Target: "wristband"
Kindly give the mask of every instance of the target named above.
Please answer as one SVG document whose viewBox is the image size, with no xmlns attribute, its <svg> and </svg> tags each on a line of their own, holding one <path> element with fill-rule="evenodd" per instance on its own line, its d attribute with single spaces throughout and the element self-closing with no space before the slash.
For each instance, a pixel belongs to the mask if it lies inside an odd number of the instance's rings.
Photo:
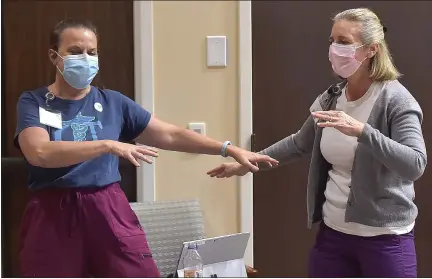
<svg viewBox="0 0 432 279">
<path fill-rule="evenodd" d="M 227 147 L 232 144 L 230 141 L 225 141 L 222 146 L 221 151 L 221 156 L 223 157 L 227 157 Z"/>
</svg>

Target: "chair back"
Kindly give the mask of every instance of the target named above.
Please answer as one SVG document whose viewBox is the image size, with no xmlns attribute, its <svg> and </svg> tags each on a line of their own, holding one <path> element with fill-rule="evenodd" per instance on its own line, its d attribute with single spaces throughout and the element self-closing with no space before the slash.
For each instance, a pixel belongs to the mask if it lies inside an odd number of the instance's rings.
<svg viewBox="0 0 432 279">
<path fill-rule="evenodd" d="M 148 243 L 153 255 L 153 257 L 163 278 L 175 272 L 182 249 L 183 242 L 202 239 L 205 238 L 204 223 L 204 217 L 198 200 L 188 200 L 186 201 L 162 201 L 135 203 L 130 204 L 137 216 L 146 234 Z"/>
</svg>

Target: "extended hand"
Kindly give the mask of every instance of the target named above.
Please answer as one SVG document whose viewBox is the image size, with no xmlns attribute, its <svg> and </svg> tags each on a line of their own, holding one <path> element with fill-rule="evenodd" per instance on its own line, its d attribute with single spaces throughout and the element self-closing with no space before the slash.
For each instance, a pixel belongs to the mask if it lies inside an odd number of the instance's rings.
<svg viewBox="0 0 432 279">
<path fill-rule="evenodd" d="M 243 176 L 249 172 L 249 168 L 242 165 L 236 162 L 232 163 L 225 163 L 216 168 L 213 169 L 206 173 L 211 177 L 224 178 L 228 178 L 233 176 L 235 175 L 239 176 Z"/>
<path fill-rule="evenodd" d="M 153 160 L 146 156 L 154 157 L 158 157 L 158 150 L 154 148 L 150 147 L 142 146 L 131 144 L 114 141 L 110 141 L 110 147 L 111 153 L 115 154 L 120 157 L 127 159 L 133 164 L 137 167 L 140 167 L 138 160 L 144 161 L 152 165 Z"/>
<path fill-rule="evenodd" d="M 349 136 L 358 137 L 362 134 L 364 127 L 364 123 L 361 122 L 353 118 L 342 111 L 315 111 L 317 112 L 312 112 L 312 116 L 317 119 L 326 122 L 319 122 L 316 124 L 320 127 L 332 127 Z"/>
<path fill-rule="evenodd" d="M 264 163 L 268 165 L 270 167 L 277 166 L 279 162 L 276 160 L 266 155 L 263 155 L 245 150 L 234 146 L 229 146 L 228 149 L 228 155 L 235 159 L 238 163 L 248 168 L 250 171 L 255 172 L 259 170 L 258 165 L 258 163 Z"/>
</svg>

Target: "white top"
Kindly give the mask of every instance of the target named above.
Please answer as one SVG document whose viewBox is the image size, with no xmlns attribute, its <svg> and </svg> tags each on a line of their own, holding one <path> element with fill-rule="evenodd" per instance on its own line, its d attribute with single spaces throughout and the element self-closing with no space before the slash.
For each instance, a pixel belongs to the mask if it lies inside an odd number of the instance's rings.
<svg viewBox="0 0 432 279">
<path fill-rule="evenodd" d="M 329 171 L 329 177 L 326 188 L 325 193 L 326 200 L 323 206 L 323 219 L 326 225 L 335 230 L 348 234 L 363 236 L 373 236 L 385 234 L 402 234 L 410 232 L 414 228 L 414 223 L 405 227 L 373 227 L 351 222 L 345 222 L 345 215 L 348 198 L 350 192 L 351 178 L 351 172 L 357 144 L 357 138 L 345 135 L 334 128 L 324 128 L 320 145 L 321 150 L 323 157 L 333 166 Z M 336 109 L 344 112 L 360 122 L 366 123 L 377 98 L 386 84 L 382 82 L 374 82 L 367 91 L 364 96 L 357 100 L 349 102 L 347 100 L 344 87 L 341 96 L 337 99 Z"/>
</svg>

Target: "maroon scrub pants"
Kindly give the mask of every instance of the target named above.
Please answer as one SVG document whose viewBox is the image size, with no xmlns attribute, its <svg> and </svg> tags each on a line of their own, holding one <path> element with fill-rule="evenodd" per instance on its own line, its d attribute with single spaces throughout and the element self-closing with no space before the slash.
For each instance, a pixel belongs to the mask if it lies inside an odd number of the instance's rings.
<svg viewBox="0 0 432 279">
<path fill-rule="evenodd" d="M 146 235 L 140 225 L 137 217 L 131 208 L 126 197 L 118 183 L 101 188 L 72 188 L 64 189 L 60 188 L 40 190 L 34 193 L 26 209 L 23 219 L 21 237 L 20 258 L 21 276 L 26 277 L 154 277 L 159 277 L 160 274 L 154 261 L 146 239 Z"/>
</svg>

